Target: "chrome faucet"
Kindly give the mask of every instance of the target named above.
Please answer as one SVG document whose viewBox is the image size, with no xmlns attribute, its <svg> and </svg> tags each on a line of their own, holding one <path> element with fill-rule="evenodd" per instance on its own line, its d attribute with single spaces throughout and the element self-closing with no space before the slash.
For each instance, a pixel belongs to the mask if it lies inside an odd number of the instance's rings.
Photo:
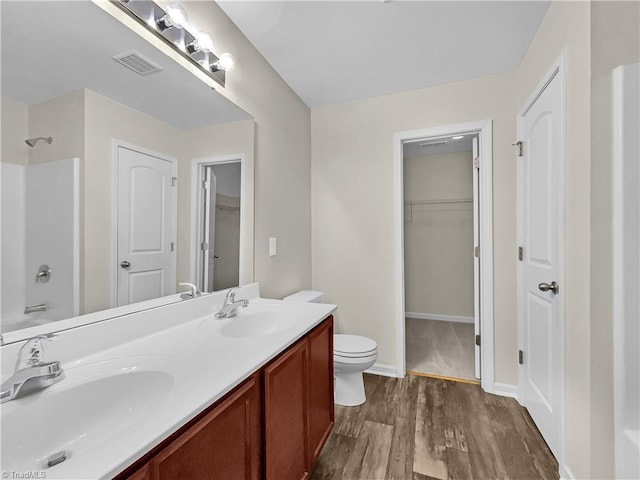
<svg viewBox="0 0 640 480">
<path fill-rule="evenodd" d="M 45 304 L 38 304 L 40 305 L 27 306 L 25 307 L 24 314 L 30 314 L 36 312 L 46 311 L 47 309 L 47 305 Z"/>
<path fill-rule="evenodd" d="M 63 371 L 59 361 L 47 362 L 44 361 L 43 341 L 51 339 L 55 335 L 43 335 L 28 339 L 18 352 L 18 356 L 13 374 L 0 387 L 0 403 L 4 403 L 15 399 L 33 392 L 41 390 L 55 384 L 63 379 Z"/>
<path fill-rule="evenodd" d="M 191 299 L 202 296 L 202 293 L 196 285 L 189 283 L 184 282 L 186 283 L 179 283 L 179 286 L 185 286 L 190 287 L 191 292 L 185 292 L 180 295 L 181 300 L 186 300 Z"/>
<path fill-rule="evenodd" d="M 216 319 L 232 318 L 238 314 L 238 308 L 242 307 L 245 308 L 248 306 L 249 302 L 247 299 L 235 300 L 235 288 L 231 288 L 227 293 L 222 307 L 215 315 Z"/>
</svg>

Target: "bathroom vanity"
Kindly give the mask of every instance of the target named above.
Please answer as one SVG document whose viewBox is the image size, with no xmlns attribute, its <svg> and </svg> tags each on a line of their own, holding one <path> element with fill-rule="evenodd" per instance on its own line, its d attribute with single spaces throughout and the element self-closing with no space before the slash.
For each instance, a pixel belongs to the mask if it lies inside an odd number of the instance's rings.
<svg viewBox="0 0 640 480">
<path fill-rule="evenodd" d="M 243 383 L 163 442 L 119 475 L 115 479 L 141 480 L 200 479 L 258 479 L 299 480 L 308 476 L 330 434 L 334 424 L 333 383 L 333 317 L 329 316 L 318 326 Z"/>
<path fill-rule="evenodd" d="M 250 300 L 233 318 L 215 319 L 224 302 L 224 291 L 61 331 L 50 341 L 44 342 L 44 360 L 60 362 L 65 378 L 49 387 L 2 404 L 2 472 L 41 472 L 51 479 L 263 479 L 299 479 L 308 477 L 334 424 L 333 386 L 333 304 L 297 304 L 260 298 L 258 284 L 237 288 L 237 298 Z M 2 381 L 11 377 L 22 341 L 2 346 Z"/>
</svg>

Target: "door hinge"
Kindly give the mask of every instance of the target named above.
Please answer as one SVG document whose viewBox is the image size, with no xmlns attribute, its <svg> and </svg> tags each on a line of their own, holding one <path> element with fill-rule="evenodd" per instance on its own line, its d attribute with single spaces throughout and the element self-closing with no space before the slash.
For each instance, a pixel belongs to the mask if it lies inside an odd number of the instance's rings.
<svg viewBox="0 0 640 480">
<path fill-rule="evenodd" d="M 475 335 L 475 345 L 480 346 L 481 338 L 479 334 Z"/>
<path fill-rule="evenodd" d="M 201 250 L 206 251 L 209 249 L 208 243 L 206 242 L 202 242 L 201 245 Z"/>
<path fill-rule="evenodd" d="M 177 182 L 177 177 L 172 177 L 171 180 L 171 186 L 174 187 L 176 186 Z"/>
<path fill-rule="evenodd" d="M 474 249 L 474 256 L 477 258 L 481 257 L 480 256 L 480 246 L 475 246 Z"/>
<path fill-rule="evenodd" d="M 480 159 L 477 157 L 473 159 L 473 166 L 474 168 L 479 169 L 480 167 Z"/>
<path fill-rule="evenodd" d="M 524 352 L 521 350 L 519 350 L 518 353 L 518 363 L 522 365 L 524 362 Z"/>
<path fill-rule="evenodd" d="M 518 157 L 522 157 L 523 155 L 523 143 L 522 141 L 518 141 L 511 144 L 514 146 L 516 146 L 517 150 L 517 155 Z"/>
<path fill-rule="evenodd" d="M 202 187 L 204 190 L 208 190 L 210 187 L 210 182 L 209 182 L 205 180 L 205 181 L 202 182 Z"/>
<path fill-rule="evenodd" d="M 174 242 L 171 242 L 170 247 L 170 251 L 173 252 L 174 250 Z"/>
<path fill-rule="evenodd" d="M 523 247 L 518 247 L 518 260 L 521 261 L 523 260 Z"/>
</svg>

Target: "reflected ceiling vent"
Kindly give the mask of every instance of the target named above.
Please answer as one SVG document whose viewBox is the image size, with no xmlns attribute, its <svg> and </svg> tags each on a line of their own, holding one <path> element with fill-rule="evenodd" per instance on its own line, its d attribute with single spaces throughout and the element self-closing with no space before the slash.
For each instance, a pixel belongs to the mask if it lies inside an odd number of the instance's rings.
<svg viewBox="0 0 640 480">
<path fill-rule="evenodd" d="M 134 50 L 132 50 L 113 56 L 112 58 L 121 64 L 139 74 L 144 76 L 163 70 L 160 66 L 138 52 Z"/>
</svg>

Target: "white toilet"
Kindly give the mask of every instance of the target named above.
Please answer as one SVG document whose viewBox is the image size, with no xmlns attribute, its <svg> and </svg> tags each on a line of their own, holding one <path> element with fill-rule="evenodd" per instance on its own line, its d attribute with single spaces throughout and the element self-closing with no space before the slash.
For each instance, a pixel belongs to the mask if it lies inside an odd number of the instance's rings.
<svg viewBox="0 0 640 480">
<path fill-rule="evenodd" d="M 355 406 L 364 403 L 366 399 L 362 372 L 372 366 L 377 358 L 377 345 L 375 341 L 367 337 L 343 334 L 334 334 L 334 363 L 335 385 L 335 403 L 344 406 Z M 283 301 L 323 303 L 324 297 L 323 292 L 313 291 L 300 291 L 284 298 Z"/>
</svg>

